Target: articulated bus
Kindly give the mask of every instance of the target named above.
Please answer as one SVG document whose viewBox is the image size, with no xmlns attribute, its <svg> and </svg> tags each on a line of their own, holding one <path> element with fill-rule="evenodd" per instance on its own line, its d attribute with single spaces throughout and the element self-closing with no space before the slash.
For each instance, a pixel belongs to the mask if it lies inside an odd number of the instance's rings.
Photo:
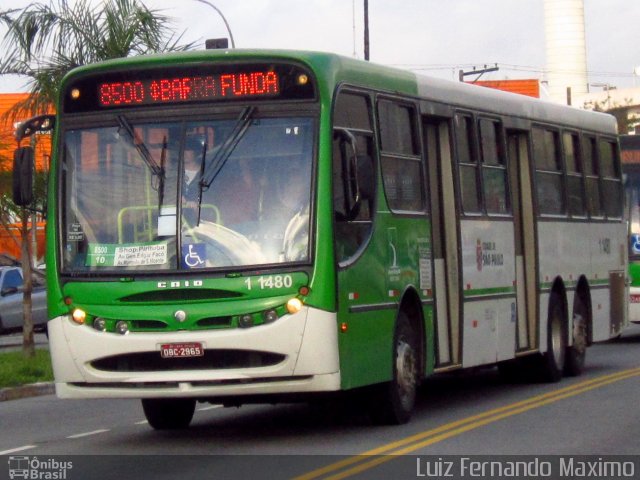
<svg viewBox="0 0 640 480">
<path fill-rule="evenodd" d="M 628 219 L 629 235 L 629 272 L 630 290 L 629 321 L 640 324 L 640 135 L 620 135 L 621 158 L 624 180 L 625 202 L 626 218 Z"/>
<path fill-rule="evenodd" d="M 23 135 L 55 124 L 48 204 L 47 259 L 50 345 L 57 393 L 61 398 L 140 397 L 149 424 L 156 429 L 181 428 L 189 425 L 197 402 L 234 405 L 356 397 L 377 424 L 409 421 L 420 381 L 435 373 L 495 364 L 505 373 L 523 377 L 533 372 L 548 381 L 582 373 L 588 344 L 617 336 L 627 321 L 627 235 L 623 212 L 623 190 L 615 121 L 611 116 L 567 108 L 504 92 L 418 76 L 412 73 L 326 53 L 228 50 L 195 52 L 114 60 L 73 70 L 63 80 L 56 118 L 36 119 L 21 128 Z M 26 146 L 16 153 L 17 165 L 30 164 Z M 26 201 L 25 184 L 18 182 L 17 195 Z"/>
</svg>

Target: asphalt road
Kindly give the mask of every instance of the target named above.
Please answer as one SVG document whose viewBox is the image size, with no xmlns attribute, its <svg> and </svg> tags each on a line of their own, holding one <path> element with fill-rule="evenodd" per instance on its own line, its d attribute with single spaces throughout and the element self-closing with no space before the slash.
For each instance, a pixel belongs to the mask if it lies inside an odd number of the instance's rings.
<svg viewBox="0 0 640 480">
<path fill-rule="evenodd" d="M 156 432 L 146 423 L 139 400 L 60 400 L 51 395 L 0 403 L 0 456 L 46 459 L 85 455 L 105 455 L 101 457 L 72 457 L 77 464 L 66 478 L 91 470 L 93 478 L 131 478 L 131 472 L 138 472 L 136 478 L 294 478 L 389 478 L 443 477 L 449 460 L 460 469 L 459 456 L 529 455 L 544 464 L 547 455 L 568 456 L 589 455 L 606 460 L 613 455 L 638 455 L 640 432 L 640 326 L 632 326 L 620 339 L 589 348 L 584 375 L 554 384 L 503 383 L 495 368 L 433 377 L 423 384 L 414 418 L 409 424 L 395 427 L 373 427 L 365 415 L 338 404 L 327 410 L 303 405 L 251 406 L 230 409 L 199 403 L 191 428 L 182 431 Z M 640 478 L 640 464 L 626 465 L 634 468 L 634 478 Z M 0 462 L 0 478 L 9 471 Z M 559 457 L 549 457 L 555 468 Z"/>
</svg>

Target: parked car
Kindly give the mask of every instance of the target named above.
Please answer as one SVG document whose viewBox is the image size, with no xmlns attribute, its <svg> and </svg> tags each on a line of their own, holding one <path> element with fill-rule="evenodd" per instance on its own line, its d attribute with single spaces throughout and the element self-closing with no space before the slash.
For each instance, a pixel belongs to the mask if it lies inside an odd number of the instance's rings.
<svg viewBox="0 0 640 480">
<path fill-rule="evenodd" d="M 18 267 L 0 267 L 0 333 L 5 333 L 13 331 L 21 330 L 23 326 L 23 276 L 22 269 Z M 46 288 L 34 280 L 34 286 L 31 297 L 32 299 L 32 317 L 35 330 L 46 331 L 47 315 Z"/>
</svg>

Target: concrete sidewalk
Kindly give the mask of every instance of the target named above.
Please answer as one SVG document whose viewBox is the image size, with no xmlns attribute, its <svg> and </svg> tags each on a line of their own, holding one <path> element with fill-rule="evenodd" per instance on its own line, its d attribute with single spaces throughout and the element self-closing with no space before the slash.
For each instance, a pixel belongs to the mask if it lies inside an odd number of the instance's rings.
<svg viewBox="0 0 640 480">
<path fill-rule="evenodd" d="M 0 352 L 4 352 L 18 350 L 22 349 L 23 339 L 22 332 L 0 335 Z M 48 337 L 43 333 L 35 333 L 34 336 L 35 345 L 37 349 L 48 348 Z"/>
</svg>

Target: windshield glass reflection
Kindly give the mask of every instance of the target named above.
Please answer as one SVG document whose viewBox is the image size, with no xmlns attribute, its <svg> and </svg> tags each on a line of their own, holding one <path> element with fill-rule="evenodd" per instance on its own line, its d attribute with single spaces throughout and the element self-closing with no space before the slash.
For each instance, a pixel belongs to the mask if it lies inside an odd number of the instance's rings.
<svg viewBox="0 0 640 480">
<path fill-rule="evenodd" d="M 242 133 L 236 136 L 238 121 L 233 119 L 212 121 L 138 124 L 122 119 L 119 126 L 68 131 L 65 136 L 65 155 L 62 167 L 64 268 L 69 271 L 112 272 L 116 271 L 243 267 L 308 261 L 310 257 L 309 232 L 314 120 L 309 118 L 252 118 Z M 234 140 L 232 148 L 228 148 L 230 139 Z"/>
</svg>

